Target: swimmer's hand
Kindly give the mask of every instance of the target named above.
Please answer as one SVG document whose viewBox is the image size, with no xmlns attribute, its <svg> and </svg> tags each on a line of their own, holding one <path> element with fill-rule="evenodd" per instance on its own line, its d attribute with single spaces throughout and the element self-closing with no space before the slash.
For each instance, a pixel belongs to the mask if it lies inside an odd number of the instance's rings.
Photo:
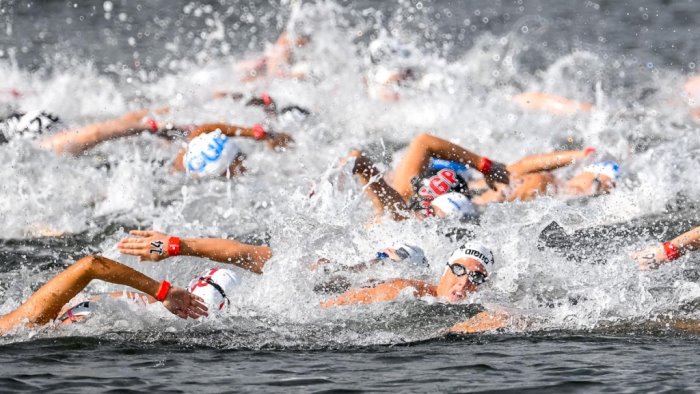
<svg viewBox="0 0 700 394">
<path fill-rule="evenodd" d="M 193 294 L 182 288 L 175 287 L 171 288 L 162 304 L 172 313 L 183 319 L 191 318 L 196 319 L 203 316 L 208 316 L 207 310 L 208 309 L 201 298 Z"/>
<path fill-rule="evenodd" d="M 284 133 L 270 132 L 268 134 L 268 138 L 264 139 L 269 148 L 276 150 L 281 150 L 287 147 L 294 142 L 293 138 L 288 134 Z"/>
<path fill-rule="evenodd" d="M 665 254 L 663 247 L 656 246 L 654 247 L 650 247 L 644 250 L 636 252 L 631 254 L 630 257 L 637 262 L 640 270 L 645 271 L 654 269 L 658 269 L 661 265 L 668 262 L 668 260 Z"/>
<path fill-rule="evenodd" d="M 491 189 L 497 190 L 496 183 L 501 183 L 507 185 L 509 184 L 509 172 L 506 167 L 506 165 L 502 163 L 493 161 L 490 168 L 488 172 L 484 174 L 484 178 L 486 182 Z"/>
<path fill-rule="evenodd" d="M 497 313 L 485 311 L 478 314 L 466 321 L 454 325 L 449 331 L 452 333 L 478 333 L 503 328 L 507 325 L 508 317 L 505 313 Z"/>
<path fill-rule="evenodd" d="M 128 233 L 134 237 L 128 237 L 121 240 L 117 245 L 117 249 L 123 254 L 138 256 L 140 261 L 159 261 L 164 259 L 170 257 L 167 250 L 167 244 L 170 236 L 166 234 L 154 231 L 147 231 L 133 230 Z"/>
</svg>

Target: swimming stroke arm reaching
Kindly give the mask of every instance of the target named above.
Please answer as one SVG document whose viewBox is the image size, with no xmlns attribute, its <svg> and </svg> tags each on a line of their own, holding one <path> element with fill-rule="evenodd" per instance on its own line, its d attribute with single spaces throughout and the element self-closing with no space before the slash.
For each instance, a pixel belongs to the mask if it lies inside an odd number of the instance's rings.
<svg viewBox="0 0 700 394">
<path fill-rule="evenodd" d="M 262 274 L 264 265 L 272 256 L 271 247 L 246 244 L 233 240 L 213 238 L 188 238 L 186 239 L 178 239 L 179 247 L 177 255 L 200 257 L 227 264 L 232 264 L 257 274 Z M 155 231 L 132 230 L 129 234 L 133 236 L 122 239 L 117 246 L 118 250 L 124 254 L 138 256 L 140 261 L 159 261 L 171 257 L 169 245 L 175 237 Z"/>
<path fill-rule="evenodd" d="M 509 173 L 504 164 L 490 160 L 484 156 L 480 156 L 453 143 L 426 133 L 417 136 L 410 144 L 404 157 L 398 166 L 395 172 L 394 188 L 407 202 L 414 193 L 412 182 L 413 177 L 420 176 L 428 168 L 431 158 L 435 158 L 458 162 L 482 172 L 486 181 L 491 188 L 495 188 L 496 183 L 509 184 Z"/>
<path fill-rule="evenodd" d="M 152 297 L 156 297 L 161 287 L 161 283 L 125 265 L 101 256 L 89 256 L 81 259 L 47 282 L 19 307 L 13 311 L 0 317 L 0 333 L 6 333 L 24 324 L 32 326 L 45 324 L 53 320 L 57 317 L 63 306 L 71 300 L 93 280 L 98 279 L 106 282 L 128 286 L 140 291 Z M 195 319 L 206 314 L 207 309 L 200 298 L 191 294 L 182 288 L 171 287 L 163 301 L 163 305 L 172 313 L 184 319 L 189 317 Z"/>
<path fill-rule="evenodd" d="M 700 249 L 700 227 L 695 228 L 686 232 L 675 238 L 660 245 L 653 246 L 641 251 L 633 253 L 631 257 L 638 263 L 641 270 L 646 270 L 655 269 L 662 265 L 678 258 L 688 251 L 692 251 Z"/>
<path fill-rule="evenodd" d="M 60 131 L 52 135 L 44 137 L 40 140 L 40 144 L 43 148 L 52 150 L 58 154 L 64 154 L 77 155 L 105 141 L 137 134 L 145 130 L 150 129 L 155 132 L 152 128 L 156 123 L 149 124 L 146 117 L 151 111 L 146 109 L 144 110 L 134 111 L 130 112 L 119 118 L 87 125 L 80 128 Z M 155 109 L 155 113 L 162 113 L 167 112 L 167 108 Z"/>
<path fill-rule="evenodd" d="M 422 281 L 401 279 L 393 279 L 379 284 L 372 287 L 351 289 L 337 297 L 330 299 L 321 302 L 321 307 L 326 308 L 338 306 L 357 304 L 367 304 L 391 301 L 397 298 L 402 291 L 407 288 L 414 288 L 414 297 L 421 297 L 427 295 L 434 295 L 434 287 Z"/>
</svg>

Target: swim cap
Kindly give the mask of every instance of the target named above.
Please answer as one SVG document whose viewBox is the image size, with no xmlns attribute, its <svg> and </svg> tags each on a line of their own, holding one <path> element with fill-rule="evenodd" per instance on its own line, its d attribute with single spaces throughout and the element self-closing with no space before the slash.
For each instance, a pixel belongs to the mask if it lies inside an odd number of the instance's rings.
<svg viewBox="0 0 700 394">
<path fill-rule="evenodd" d="M 224 174 L 230 165 L 240 153 L 238 146 L 230 139 L 226 136 L 222 134 L 221 129 L 215 131 L 200 135 L 192 140 L 188 145 L 186 154 L 183 159 L 184 166 L 188 175 L 199 177 L 216 176 Z"/>
<path fill-rule="evenodd" d="M 202 298 L 210 311 L 221 310 L 230 303 L 228 296 L 240 285 L 240 279 L 233 271 L 226 269 L 219 269 L 215 268 L 203 271 L 194 279 L 188 285 L 188 289 L 192 294 Z"/>
<path fill-rule="evenodd" d="M 615 162 L 610 161 L 601 162 L 595 163 L 584 168 L 583 171 L 598 175 L 604 175 L 608 177 L 613 181 L 618 181 L 620 174 L 620 169 L 619 165 Z"/>
<path fill-rule="evenodd" d="M 401 260 L 413 265 L 421 267 L 428 267 L 429 264 L 426 258 L 423 250 L 419 247 L 410 245 L 403 243 L 398 243 L 392 247 L 397 255 L 403 259 Z"/>
<path fill-rule="evenodd" d="M 477 212 L 469 198 L 462 193 L 450 192 L 439 196 L 432 200 L 431 205 L 436 208 L 439 208 L 447 217 L 468 218 L 477 216 Z"/>
<path fill-rule="evenodd" d="M 51 130 L 59 127 L 60 120 L 57 116 L 41 111 L 31 111 L 26 113 L 14 113 L 0 121 L 0 131 L 6 141 L 16 138 L 35 138 L 40 135 Z"/>
<path fill-rule="evenodd" d="M 448 261 L 451 264 L 460 259 L 465 258 L 473 259 L 479 261 L 483 266 L 488 274 L 494 264 L 494 259 L 493 254 L 490 249 L 481 243 L 476 241 L 471 241 L 463 245 L 453 252 Z"/>
</svg>

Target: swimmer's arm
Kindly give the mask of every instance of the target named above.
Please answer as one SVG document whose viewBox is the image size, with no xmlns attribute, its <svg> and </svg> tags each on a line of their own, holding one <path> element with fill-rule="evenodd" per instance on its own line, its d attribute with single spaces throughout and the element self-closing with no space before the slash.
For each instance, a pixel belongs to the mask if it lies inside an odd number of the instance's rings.
<svg viewBox="0 0 700 394">
<path fill-rule="evenodd" d="M 211 238 L 180 239 L 180 255 L 199 257 L 234 265 L 261 275 L 264 265 L 272 256 L 271 247 L 251 245 L 232 240 Z M 171 236 L 166 234 L 154 231 L 131 230 L 129 234 L 136 237 L 128 237 L 120 241 L 117 246 L 118 250 L 124 254 L 138 256 L 141 261 L 159 261 L 169 257 L 167 245 Z"/>
<path fill-rule="evenodd" d="M 400 194 L 387 183 L 381 175 L 381 173 L 370 159 L 357 150 L 353 150 L 350 155 L 350 158 L 354 158 L 355 162 L 352 172 L 357 176 L 371 200 L 377 214 L 382 216 L 386 211 L 390 214 L 393 220 L 398 221 L 404 220 L 410 217 L 407 213 L 408 209 L 405 202 Z"/>
<path fill-rule="evenodd" d="M 514 176 L 543 171 L 549 171 L 570 165 L 576 160 L 583 159 L 595 151 L 591 148 L 587 148 L 583 150 L 563 151 L 527 156 L 517 162 L 507 166 L 508 171 Z"/>
<path fill-rule="evenodd" d="M 465 149 L 460 146 L 426 133 L 417 136 L 410 144 L 404 157 L 396 170 L 394 184 L 395 188 L 402 196 L 407 201 L 414 192 L 411 180 L 425 172 L 432 158 L 454 161 L 468 166 L 478 171 L 484 168 L 484 164 L 488 159 Z M 496 162 L 492 162 L 491 169 L 484 174 L 485 178 L 493 189 L 495 182 L 509 184 L 508 172 L 503 164 Z"/>
<path fill-rule="evenodd" d="M 508 316 L 503 313 L 485 311 L 479 313 L 467 321 L 455 324 L 449 331 L 453 333 L 476 333 L 495 330 L 506 327 L 508 320 Z"/>
<path fill-rule="evenodd" d="M 655 269 L 661 265 L 670 261 L 667 257 L 663 245 L 657 245 L 635 253 L 633 253 L 631 257 L 639 264 L 640 269 L 644 270 Z M 700 226 L 684 233 L 670 241 L 670 244 L 676 248 L 681 255 L 689 251 L 694 251 L 700 249 Z"/>
<path fill-rule="evenodd" d="M 591 103 L 572 100 L 561 96 L 539 92 L 526 92 L 513 96 L 513 101 L 523 108 L 543 111 L 558 115 L 570 115 L 579 111 L 588 112 L 594 107 Z"/>
<path fill-rule="evenodd" d="M 181 254 L 191 256 L 206 258 L 223 263 L 232 264 L 257 274 L 262 274 L 264 265 L 272 256 L 272 249 L 268 246 L 263 246 L 251 245 L 232 240 L 209 238 L 194 238 L 181 240 Z"/>
<path fill-rule="evenodd" d="M 324 308 L 355 304 L 369 304 L 379 302 L 386 302 L 396 299 L 402 290 L 408 287 L 414 287 L 416 290 L 415 295 L 420 296 L 424 295 L 428 292 L 427 287 L 423 282 L 400 279 L 395 279 L 377 285 L 373 287 L 369 288 L 350 289 L 338 297 L 326 300 L 321 302 L 321 307 Z"/>
<path fill-rule="evenodd" d="M 124 137 L 137 134 L 149 128 L 149 126 L 144 122 L 144 118 L 149 114 L 149 110 L 141 110 L 128 113 L 120 118 L 92 124 L 73 130 L 67 130 L 42 138 L 40 143 L 43 148 L 50 149 L 59 154 L 65 153 L 76 155 L 97 145 L 108 140 Z M 166 108 L 157 110 L 163 112 L 167 110 Z"/>
</svg>

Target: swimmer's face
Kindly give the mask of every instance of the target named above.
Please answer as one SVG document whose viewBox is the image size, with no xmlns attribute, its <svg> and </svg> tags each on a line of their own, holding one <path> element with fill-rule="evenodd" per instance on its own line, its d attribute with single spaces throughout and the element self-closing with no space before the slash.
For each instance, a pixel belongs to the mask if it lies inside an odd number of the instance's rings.
<svg viewBox="0 0 700 394">
<path fill-rule="evenodd" d="M 468 274 L 460 276 L 455 275 L 448 266 L 441 278 L 437 288 L 437 296 L 446 299 L 451 303 L 456 303 L 460 302 L 466 298 L 468 294 L 476 292 L 478 288 L 477 284 L 473 283 Z M 461 258 L 452 263 L 460 265 L 468 271 L 475 272 L 479 272 L 486 275 L 487 273 L 482 264 L 477 260 L 469 258 Z"/>
<path fill-rule="evenodd" d="M 574 195 L 584 195 L 582 196 L 592 195 L 607 194 L 613 189 L 615 185 L 612 179 L 606 175 L 596 174 L 589 172 L 583 172 L 578 175 L 570 179 L 566 184 L 567 193 Z"/>
</svg>

